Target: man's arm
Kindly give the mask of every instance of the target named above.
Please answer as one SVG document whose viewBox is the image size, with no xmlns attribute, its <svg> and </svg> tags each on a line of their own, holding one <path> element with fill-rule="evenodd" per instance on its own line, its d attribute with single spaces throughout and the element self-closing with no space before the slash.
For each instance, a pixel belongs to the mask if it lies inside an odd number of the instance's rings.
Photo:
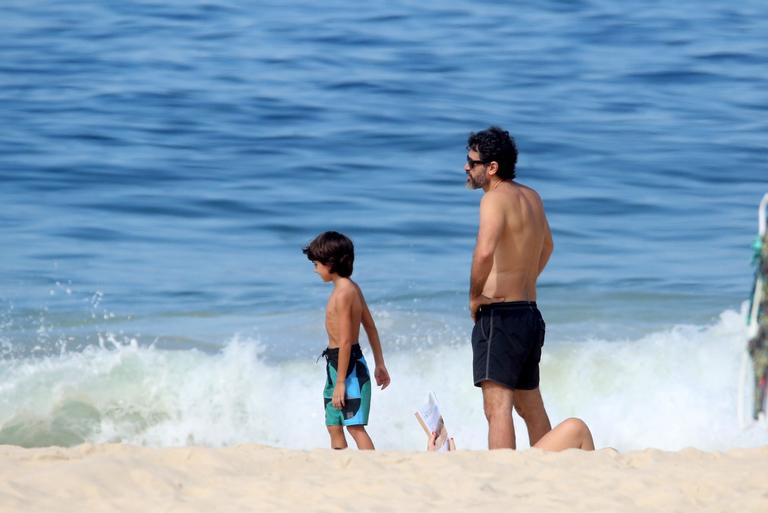
<svg viewBox="0 0 768 513">
<path fill-rule="evenodd" d="M 472 317 L 474 318 L 478 307 L 488 300 L 481 295 L 493 265 L 494 253 L 502 234 L 504 223 L 503 215 L 497 198 L 491 194 L 485 194 L 482 199 L 480 205 L 480 218 L 477 239 L 473 257 L 470 280 L 470 309 Z"/>
<path fill-rule="evenodd" d="M 337 379 L 332 398 L 333 407 L 340 408 L 345 405 L 345 383 L 353 341 L 353 311 L 354 289 L 350 288 L 346 288 L 337 292 L 334 300 L 335 318 L 337 323 L 339 348 L 337 370 Z"/>
<path fill-rule="evenodd" d="M 545 230 L 546 230 L 543 247 L 539 258 L 538 271 L 539 276 L 546 266 L 553 251 L 554 245 L 551 231 L 548 222 L 545 216 Z"/>
</svg>

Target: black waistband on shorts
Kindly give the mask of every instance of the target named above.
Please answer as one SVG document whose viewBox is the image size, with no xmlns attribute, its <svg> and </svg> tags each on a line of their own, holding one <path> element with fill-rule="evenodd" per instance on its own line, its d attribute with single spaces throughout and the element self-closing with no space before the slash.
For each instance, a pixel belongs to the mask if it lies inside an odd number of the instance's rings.
<svg viewBox="0 0 768 513">
<path fill-rule="evenodd" d="M 538 304 L 534 301 L 512 301 L 508 302 L 498 302 L 486 304 L 482 305 L 483 308 L 515 308 L 532 307 L 536 308 Z"/>
<path fill-rule="evenodd" d="M 477 311 L 503 310 L 528 309 L 537 309 L 537 303 L 534 301 L 512 301 L 508 302 L 498 302 L 481 305 Z"/>
<path fill-rule="evenodd" d="M 333 348 L 327 347 L 322 353 L 320 357 L 326 357 L 326 359 L 335 363 L 338 362 L 339 347 Z M 350 359 L 357 359 L 362 358 L 363 354 L 359 343 L 356 343 L 351 346 L 350 355 Z"/>
</svg>

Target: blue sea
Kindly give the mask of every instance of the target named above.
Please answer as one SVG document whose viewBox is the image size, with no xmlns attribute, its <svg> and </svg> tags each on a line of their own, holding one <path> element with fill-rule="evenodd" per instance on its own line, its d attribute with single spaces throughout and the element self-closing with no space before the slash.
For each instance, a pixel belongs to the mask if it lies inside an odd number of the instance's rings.
<svg viewBox="0 0 768 513">
<path fill-rule="evenodd" d="M 328 446 L 321 395 L 326 372 L 317 357 L 326 344 L 322 313 L 330 287 L 319 280 L 300 249 L 320 231 L 340 230 L 356 244 L 355 272 L 381 333 L 392 386 L 374 393 L 369 430 L 379 449 L 421 450 L 425 439 L 412 413 L 434 390 L 459 448 L 484 448 L 486 427 L 479 390 L 472 386 L 467 287 L 481 193 L 464 188 L 467 134 L 497 123 L 515 136 L 520 152 L 518 179 L 541 193 L 554 235 L 555 253 L 540 279 L 539 304 L 549 328 L 542 363 L 542 393 L 553 422 L 577 415 L 591 425 L 597 445 L 629 450 L 642 448 L 719 450 L 768 444 L 768 430 L 739 427 L 736 410 L 758 202 L 768 188 L 768 7 L 765 2 L 610 2 L 606 0 L 359 2 L 180 0 L 114 2 L 5 0 L 0 27 L 0 443 L 33 446 L 120 442 L 151 446 L 259 444 L 305 449 Z M 518 446 L 526 447 L 525 425 L 517 418 Z"/>
</svg>

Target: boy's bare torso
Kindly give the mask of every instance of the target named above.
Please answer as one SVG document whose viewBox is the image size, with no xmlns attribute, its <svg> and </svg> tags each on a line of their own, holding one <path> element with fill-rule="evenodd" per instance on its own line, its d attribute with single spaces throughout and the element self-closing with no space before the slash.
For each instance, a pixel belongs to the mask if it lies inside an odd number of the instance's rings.
<svg viewBox="0 0 768 513">
<path fill-rule="evenodd" d="M 328 336 L 328 347 L 332 348 L 336 348 L 340 346 L 340 331 L 339 324 L 342 320 L 341 315 L 351 315 L 352 337 L 353 344 L 358 341 L 363 309 L 362 293 L 356 283 L 349 278 L 340 280 L 331 293 L 326 306 L 326 316 L 325 323 Z M 341 294 L 350 291 L 354 292 L 350 308 L 348 312 L 341 311 L 338 299 Z"/>
<path fill-rule="evenodd" d="M 503 301 L 536 301 L 536 282 L 542 266 L 540 260 L 545 242 L 551 236 L 540 197 L 533 189 L 511 181 L 503 183 L 489 194 L 498 196 L 492 204 L 492 215 L 502 217 L 503 225 L 498 243 L 494 252 L 493 265 L 483 290 L 483 295 L 490 298 L 503 298 Z"/>
</svg>

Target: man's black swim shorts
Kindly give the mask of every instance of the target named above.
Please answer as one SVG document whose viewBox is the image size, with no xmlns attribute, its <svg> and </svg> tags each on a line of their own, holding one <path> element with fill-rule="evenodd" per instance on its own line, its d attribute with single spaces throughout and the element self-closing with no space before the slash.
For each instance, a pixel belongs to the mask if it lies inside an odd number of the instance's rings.
<svg viewBox="0 0 768 513">
<path fill-rule="evenodd" d="M 535 302 L 522 301 L 495 303 L 481 306 L 477 313 L 475 326 L 472 333 L 473 367 L 474 384 L 479 387 L 483 381 L 492 381 L 513 389 L 532 390 L 539 386 L 539 364 L 545 336 L 545 324 Z"/>
</svg>

